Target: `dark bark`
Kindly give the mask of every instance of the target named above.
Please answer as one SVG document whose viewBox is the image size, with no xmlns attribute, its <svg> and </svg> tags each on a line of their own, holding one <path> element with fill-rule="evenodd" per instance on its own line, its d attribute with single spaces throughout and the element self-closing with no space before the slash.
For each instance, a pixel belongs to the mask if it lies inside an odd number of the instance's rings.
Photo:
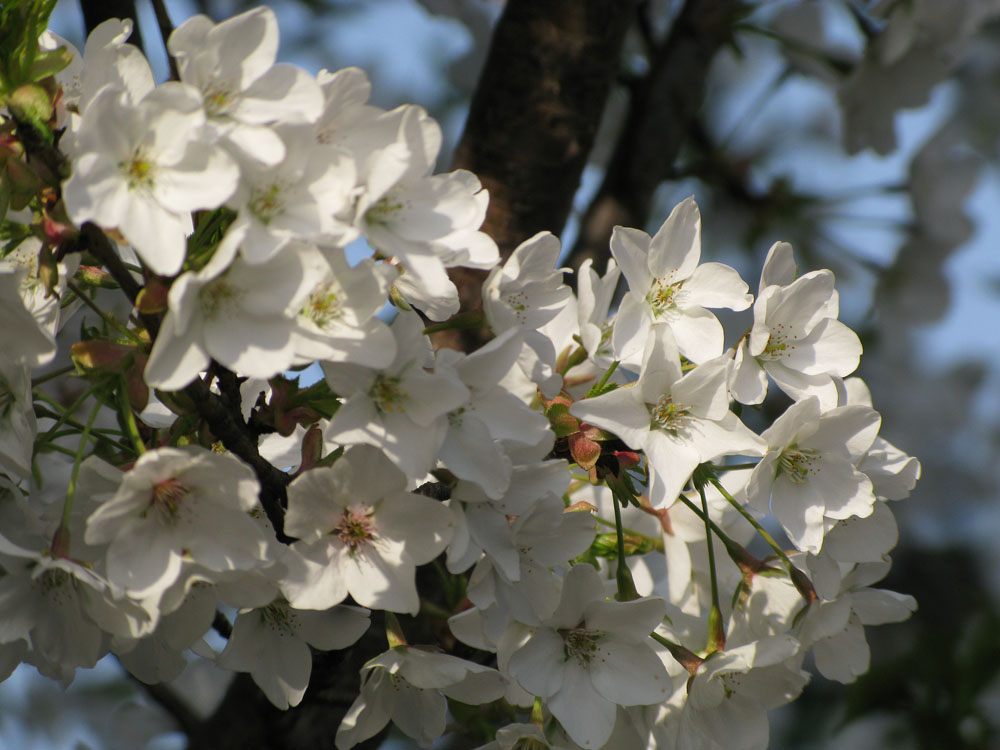
<svg viewBox="0 0 1000 750">
<path fill-rule="evenodd" d="M 490 207 L 483 229 L 497 241 L 505 258 L 519 242 L 544 229 L 559 233 L 565 223 L 611 87 L 617 74 L 624 35 L 634 16 L 634 3 L 627 0 L 509 0 L 497 26 L 485 66 L 471 103 L 466 128 L 456 151 L 454 167 L 472 170 L 490 192 Z"/>
<path fill-rule="evenodd" d="M 732 23 L 746 10 L 744 0 L 688 0 L 662 43 L 650 38 L 650 68 L 646 75 L 634 82 L 627 116 L 600 187 L 583 218 L 579 237 L 566 263 L 576 269 L 586 259 L 597 262 L 608 257 L 610 238 L 615 225 L 643 228 L 648 222 L 653 194 L 660 183 L 671 177 L 675 162 L 697 119 L 703 102 L 706 77 L 711 63 L 719 49 L 730 41 Z"/>
<path fill-rule="evenodd" d="M 143 50 L 144 47 L 134 0 L 80 0 L 87 35 L 103 22 L 112 18 L 127 18 L 133 20 L 133 31 L 129 42 Z"/>
<path fill-rule="evenodd" d="M 591 151 L 608 95 L 619 71 L 620 55 L 626 32 L 636 13 L 634 0 L 509 0 L 496 28 L 486 62 L 471 103 L 465 130 L 456 151 L 453 167 L 467 169 L 476 174 L 490 194 L 489 209 L 482 230 L 495 239 L 505 260 L 522 240 L 546 229 L 558 234 L 566 223 L 584 166 Z M 462 312 L 481 307 L 480 287 L 486 273 L 467 269 L 453 269 L 452 278 L 458 288 Z M 461 332 L 449 331 L 435 336 L 435 344 L 468 350 L 476 348 L 487 335 L 474 329 Z"/>
</svg>

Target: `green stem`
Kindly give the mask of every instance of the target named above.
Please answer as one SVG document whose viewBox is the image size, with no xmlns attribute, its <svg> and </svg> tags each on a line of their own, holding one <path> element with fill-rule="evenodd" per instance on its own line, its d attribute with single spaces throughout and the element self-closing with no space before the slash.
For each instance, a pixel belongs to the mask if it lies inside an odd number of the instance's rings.
<svg viewBox="0 0 1000 750">
<path fill-rule="evenodd" d="M 56 409 L 58 413 L 56 416 L 57 421 L 41 438 L 48 439 L 50 435 L 54 433 L 64 424 L 69 423 L 79 429 L 83 429 L 81 424 L 72 419 L 71 415 L 97 390 L 99 386 L 95 384 L 87 388 L 69 407 L 65 407 L 57 401 L 41 391 L 33 392 L 34 398 L 43 401 Z"/>
<path fill-rule="evenodd" d="M 74 463 L 66 494 L 61 525 L 65 528 L 69 529 L 72 505 L 79 472 L 86 446 L 90 438 L 91 429 L 102 406 L 101 400 L 96 400 L 94 407 L 83 430 L 78 448 L 75 455 Z"/>
<path fill-rule="evenodd" d="M 85 425 L 69 416 L 84 400 L 96 390 L 96 386 L 83 393 L 82 397 L 68 409 L 64 409 L 59 403 L 40 393 L 34 393 L 35 397 L 45 401 L 59 409 L 62 413 L 52 412 L 36 404 L 35 409 L 36 416 L 46 417 L 57 419 L 56 424 L 45 433 L 36 437 L 35 444 L 39 446 L 54 446 L 53 440 L 66 435 L 57 431 L 64 423 L 78 431 L 84 431 Z M 114 451 L 129 450 L 127 447 L 107 437 L 104 433 L 121 435 L 121 431 L 106 429 L 94 429 L 91 434 L 97 441 L 103 443 Z"/>
<path fill-rule="evenodd" d="M 793 566 L 786 553 L 763 526 L 741 505 L 735 499 L 722 485 L 718 480 L 712 479 L 712 483 L 723 496 L 747 521 L 756 530 L 775 553 L 787 566 Z"/>
<path fill-rule="evenodd" d="M 611 376 L 620 364 L 619 360 L 614 360 L 600 381 L 587 392 L 585 399 L 599 394 L 608 381 Z"/>
<path fill-rule="evenodd" d="M 725 635 L 719 603 L 718 583 L 708 506 L 703 482 L 698 480 L 695 484 L 701 500 L 706 536 L 712 601 L 708 619 L 708 640 L 707 649 L 710 653 L 725 649 Z"/>
<path fill-rule="evenodd" d="M 792 581 L 802 596 L 809 602 L 816 600 L 816 594 L 810 579 L 794 565 L 788 556 L 776 541 L 750 513 L 741 505 L 735 499 L 722 485 L 717 479 L 711 478 L 712 483 L 729 503 L 744 517 L 772 549 L 785 566 Z"/>
<path fill-rule="evenodd" d="M 128 396 L 126 379 L 123 373 L 119 378 L 120 382 L 119 393 L 119 405 L 128 434 L 136 450 L 137 455 L 141 456 L 146 450 L 145 446 L 141 438 L 132 408 Z"/>
<path fill-rule="evenodd" d="M 75 365 L 69 365 L 40 376 L 32 380 L 32 386 L 33 388 L 57 378 L 63 375 L 75 372 L 76 368 Z"/>
<path fill-rule="evenodd" d="M 142 340 L 132 331 L 114 319 L 114 317 L 102 310 L 76 283 L 71 280 L 67 280 L 67 286 L 74 294 L 78 298 L 87 306 L 92 310 L 108 325 L 121 333 L 136 343 L 143 344 Z"/>
<path fill-rule="evenodd" d="M 724 545 L 731 560 L 742 570 L 743 570 L 747 561 L 750 557 L 743 546 L 733 540 L 696 505 L 683 495 L 679 495 L 678 499 L 683 503 L 698 517 L 705 521 L 715 535 Z"/>
<path fill-rule="evenodd" d="M 628 499 L 620 498 L 620 490 L 609 484 L 609 488 L 612 489 L 617 541 L 617 562 L 616 579 L 618 587 L 617 600 L 622 601 L 630 601 L 640 598 L 635 586 L 626 558 L 624 542 L 624 535 L 621 517 L 621 506 L 628 503 Z"/>
<path fill-rule="evenodd" d="M 627 527 L 622 526 L 622 531 L 629 536 L 637 538 L 648 544 L 654 549 L 659 552 L 664 552 L 664 545 L 662 537 L 656 538 L 650 537 Z M 617 525 L 613 522 L 595 515 L 596 522 L 613 528 Z"/>
</svg>

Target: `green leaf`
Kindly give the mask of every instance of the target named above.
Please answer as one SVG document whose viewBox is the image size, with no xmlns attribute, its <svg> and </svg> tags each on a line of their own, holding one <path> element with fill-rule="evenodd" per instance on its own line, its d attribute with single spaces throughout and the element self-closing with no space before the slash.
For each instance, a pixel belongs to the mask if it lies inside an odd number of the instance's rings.
<svg viewBox="0 0 1000 750">
<path fill-rule="evenodd" d="M 42 51 L 34 60 L 27 75 L 30 82 L 37 82 L 54 75 L 67 67 L 73 59 L 73 55 L 66 47 L 61 47 L 54 50 Z"/>
</svg>

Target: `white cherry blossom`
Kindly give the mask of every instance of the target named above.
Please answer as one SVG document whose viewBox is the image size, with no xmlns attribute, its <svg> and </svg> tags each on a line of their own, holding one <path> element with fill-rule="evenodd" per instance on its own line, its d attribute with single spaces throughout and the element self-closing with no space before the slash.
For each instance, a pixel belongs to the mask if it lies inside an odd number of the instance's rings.
<svg viewBox="0 0 1000 750">
<path fill-rule="evenodd" d="M 430 561 L 445 549 L 452 532 L 451 514 L 442 504 L 427 497 L 406 491 L 406 478 L 378 449 L 363 445 L 350 449 L 333 467 L 313 469 L 302 474 L 288 487 L 289 506 L 285 521 L 286 533 L 299 538 L 287 562 L 290 574 L 281 581 L 282 590 L 291 605 L 299 609 L 325 609 L 344 600 L 348 594 L 362 606 L 416 614 L 420 605 L 414 577 L 416 566 Z"/>
<path fill-rule="evenodd" d="M 731 267 L 718 263 L 699 264 L 701 253 L 701 221 L 698 206 L 691 197 L 676 206 L 660 229 L 652 239 L 642 230 L 616 227 L 611 240 L 611 253 L 628 281 L 629 291 L 623 299 L 615 320 L 612 343 L 617 358 L 629 365 L 636 366 L 642 361 L 643 350 L 653 325 L 666 325 L 671 328 L 681 354 L 693 362 L 700 363 L 721 355 L 723 345 L 723 329 L 717 318 L 704 308 L 746 309 L 752 302 L 747 285 Z"/>
<path fill-rule="evenodd" d="M 243 234 L 229 232 L 207 264 L 201 270 L 184 272 L 171 286 L 168 299 L 169 306 L 145 370 L 145 379 L 148 384 L 164 390 L 178 390 L 185 386 L 214 359 L 241 374 L 259 378 L 268 378 L 291 366 L 295 358 L 296 315 L 305 301 L 312 281 L 307 275 L 304 254 L 293 246 L 280 256 L 266 263 L 252 264 L 234 256 Z"/>
<path fill-rule="evenodd" d="M 258 7 L 217 24 L 204 15 L 194 15 L 173 31 L 168 42 L 169 53 L 176 58 L 182 81 L 195 87 L 201 93 L 208 126 L 213 137 L 223 139 L 240 152 L 270 166 L 278 165 L 287 154 L 282 138 L 267 125 L 277 122 L 314 122 L 322 112 L 323 98 L 319 85 L 305 71 L 288 64 L 275 64 L 278 48 L 278 21 L 270 8 Z"/>
<path fill-rule="evenodd" d="M 64 184 L 63 195 L 69 217 L 79 225 L 91 220 L 105 229 L 117 228 L 154 273 L 171 276 L 180 271 L 186 253 L 185 238 L 193 230 L 189 211 L 218 207 L 232 195 L 237 186 L 240 171 L 230 155 L 198 138 L 205 120 L 196 91 L 183 84 L 169 81 L 151 91 L 133 105 L 120 90 L 110 86 L 103 88 L 83 114 L 76 143 L 78 153 L 72 177 Z"/>
<path fill-rule="evenodd" d="M 246 570 L 263 565 L 268 547 L 262 531 L 248 513 L 257 506 L 258 483 L 251 469 L 231 455 L 218 454 L 191 445 L 184 448 L 161 448 L 145 453 L 122 478 L 118 492 L 92 514 L 87 522 L 86 541 L 90 544 L 108 544 L 106 562 L 108 579 L 136 597 L 157 597 L 177 580 L 185 561 L 190 560 L 213 571 Z"/>
<path fill-rule="evenodd" d="M 861 405 L 838 407 L 821 415 L 819 400 L 813 395 L 790 406 L 762 436 L 768 443 L 768 452 L 752 472 L 745 491 L 749 504 L 763 514 L 772 513 L 798 549 L 815 553 L 822 548 L 826 519 L 840 520 L 856 516 L 865 517 L 871 514 L 875 500 L 871 481 L 855 468 L 856 461 L 862 457 L 873 443 L 881 420 L 876 411 Z"/>
<path fill-rule="evenodd" d="M 321 650 L 343 649 L 357 641 L 369 627 L 369 612 L 360 608 L 340 606 L 322 611 L 295 610 L 279 599 L 263 607 L 242 611 L 237 617 L 226 646 L 217 659 L 219 666 L 236 671 L 248 672 L 270 701 L 281 710 L 299 704 L 308 686 L 312 665 L 311 647 Z"/>
<path fill-rule="evenodd" d="M 483 704 L 500 698 L 504 691 L 503 679 L 496 670 L 446 654 L 436 653 L 413 647 L 398 646 L 366 663 L 362 670 L 362 682 L 360 694 L 345 716 L 337 732 L 335 743 L 338 750 L 345 750 L 376 734 L 391 720 L 400 730 L 423 746 L 427 746 L 444 732 L 447 706 L 445 696 L 470 704 Z"/>
<path fill-rule="evenodd" d="M 593 568 L 585 563 L 574 566 L 565 577 L 561 599 L 557 610 L 537 627 L 512 626 L 504 638 L 498 658 L 502 669 L 507 672 L 528 692 L 541 698 L 572 739 L 584 748 L 600 748 L 610 737 L 614 727 L 617 705 L 647 705 L 665 701 L 672 689 L 667 673 L 654 653 L 649 635 L 666 613 L 663 599 L 650 598 L 626 602 L 608 601 L 605 596 L 604 585 Z"/>
<path fill-rule="evenodd" d="M 448 413 L 464 404 L 470 395 L 468 389 L 448 369 L 432 373 L 424 369 L 430 358 L 429 340 L 422 333 L 422 324 L 416 313 L 400 313 L 390 327 L 396 342 L 396 356 L 387 367 L 376 369 L 345 363 L 324 363 L 324 370 L 328 383 L 345 401 L 331 421 L 325 433 L 325 438 L 345 445 L 366 444 L 378 447 L 412 479 L 421 478 L 431 468 L 446 434 Z"/>
<path fill-rule="evenodd" d="M 683 488 L 698 464 L 729 454 L 762 455 L 765 444 L 729 410 L 727 385 L 729 359 L 721 357 L 705 362 L 683 375 L 677 345 L 668 326 L 651 327 L 638 382 L 596 397 L 575 402 L 570 408 L 570 413 L 582 420 L 614 433 L 633 449 L 645 451 L 650 466 L 651 482 L 650 494 L 656 506 L 670 505 Z"/>
</svg>

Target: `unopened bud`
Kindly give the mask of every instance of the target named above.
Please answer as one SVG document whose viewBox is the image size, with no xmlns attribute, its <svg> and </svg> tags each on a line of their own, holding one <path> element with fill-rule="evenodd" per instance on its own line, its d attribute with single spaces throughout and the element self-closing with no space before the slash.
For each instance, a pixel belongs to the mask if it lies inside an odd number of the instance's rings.
<svg viewBox="0 0 1000 750">
<path fill-rule="evenodd" d="M 578 420 L 569 413 L 569 409 L 567 404 L 561 401 L 555 401 L 546 411 L 546 415 L 549 420 L 554 432 L 557 437 L 566 437 L 578 432 L 580 428 L 580 424 Z"/>
<path fill-rule="evenodd" d="M 80 265 L 75 276 L 76 281 L 85 287 L 94 287 L 110 289 L 117 289 L 119 286 L 109 273 L 96 266 Z"/>
<path fill-rule="evenodd" d="M 148 280 L 146 284 L 137 296 L 135 305 L 138 312 L 142 314 L 155 314 L 163 311 L 167 309 L 167 305 L 169 289 L 159 277 L 153 276 Z"/>
<path fill-rule="evenodd" d="M 43 123 L 52 118 L 54 111 L 50 95 L 43 87 L 37 84 L 22 84 L 10 95 L 7 104 L 11 112 L 18 120 L 27 121 L 33 124 Z"/>
<path fill-rule="evenodd" d="M 76 342 L 71 348 L 71 358 L 84 369 L 112 373 L 124 373 L 134 360 L 134 351 L 133 347 L 118 343 L 99 339 Z"/>
<path fill-rule="evenodd" d="M 59 277 L 58 265 L 53 254 L 52 249 L 50 245 L 46 244 L 42 246 L 39 256 L 38 277 L 44 286 L 46 291 L 46 297 L 51 297 L 58 285 Z"/>
<path fill-rule="evenodd" d="M 635 468 L 640 464 L 641 456 L 638 452 L 632 451 L 614 451 L 613 454 L 618 461 L 620 469 L 623 470 Z"/>
<path fill-rule="evenodd" d="M 69 529 L 60 523 L 54 534 L 52 539 L 50 553 L 53 558 L 60 559 L 68 558 L 70 551 L 71 537 Z"/>
<path fill-rule="evenodd" d="M 313 425 L 307 431 L 303 439 L 301 450 L 301 462 L 297 475 L 312 468 L 316 465 L 322 455 L 323 445 L 323 439 L 322 432 L 317 425 Z"/>
<path fill-rule="evenodd" d="M 601 455 L 601 444 L 590 439 L 581 431 L 569 435 L 567 440 L 570 454 L 575 462 L 583 469 L 588 471 L 595 466 Z"/>
<path fill-rule="evenodd" d="M 144 379 L 143 374 L 148 357 L 135 351 L 133 363 L 125 373 L 125 382 L 126 394 L 130 406 L 135 413 L 142 412 L 149 403 L 149 388 Z"/>
</svg>

